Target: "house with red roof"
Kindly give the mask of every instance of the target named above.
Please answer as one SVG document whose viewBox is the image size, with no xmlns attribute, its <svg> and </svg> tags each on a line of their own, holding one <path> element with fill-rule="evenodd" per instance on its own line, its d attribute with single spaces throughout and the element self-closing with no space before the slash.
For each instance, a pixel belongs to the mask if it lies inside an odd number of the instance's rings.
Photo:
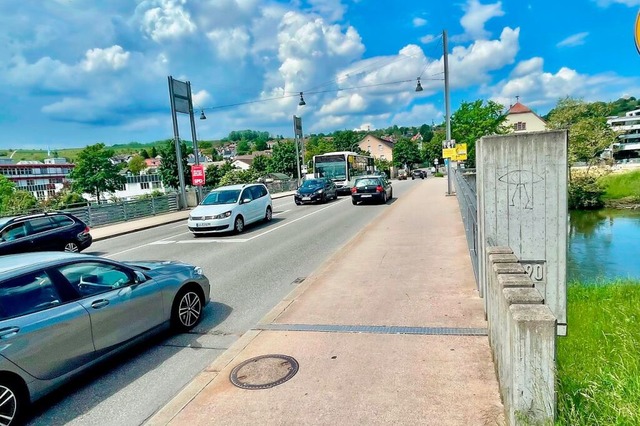
<svg viewBox="0 0 640 426">
<path fill-rule="evenodd" d="M 511 106 L 506 115 L 505 125 L 516 133 L 525 132 L 543 131 L 547 129 L 547 122 L 529 108 L 518 101 L 513 105 Z"/>
</svg>

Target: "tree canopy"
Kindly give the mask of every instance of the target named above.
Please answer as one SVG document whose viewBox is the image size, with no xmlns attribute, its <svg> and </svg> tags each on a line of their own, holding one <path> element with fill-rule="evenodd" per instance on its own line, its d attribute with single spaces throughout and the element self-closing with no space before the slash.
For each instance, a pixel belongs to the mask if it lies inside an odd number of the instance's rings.
<svg viewBox="0 0 640 426">
<path fill-rule="evenodd" d="M 402 138 L 394 144 L 393 151 L 393 162 L 394 166 L 399 167 L 407 166 L 412 169 L 413 164 L 422 162 L 421 161 L 419 149 L 417 143 L 406 138 Z"/>
<path fill-rule="evenodd" d="M 175 189 L 179 189 L 179 176 L 175 145 L 173 140 L 167 140 L 164 145 L 160 147 L 159 154 L 161 155 L 162 159 L 159 169 L 159 173 L 165 186 Z M 181 161 L 184 174 L 185 185 L 191 184 L 191 171 L 187 164 L 187 153 L 186 144 L 181 141 L 181 153 L 182 157 Z"/>
<path fill-rule="evenodd" d="M 103 143 L 100 143 L 88 146 L 79 153 L 76 162 L 76 167 L 70 172 L 70 177 L 73 181 L 73 189 L 75 192 L 95 194 L 97 202 L 100 202 L 100 195 L 104 192 L 114 192 L 126 182 L 125 177 L 120 174 L 120 167 L 112 163 L 110 159 L 115 155 L 113 149 L 107 149 Z"/>
</svg>

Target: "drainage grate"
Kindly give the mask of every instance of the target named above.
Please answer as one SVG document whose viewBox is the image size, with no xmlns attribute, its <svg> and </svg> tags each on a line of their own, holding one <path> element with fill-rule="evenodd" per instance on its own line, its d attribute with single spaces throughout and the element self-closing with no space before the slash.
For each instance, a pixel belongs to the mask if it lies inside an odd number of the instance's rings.
<svg viewBox="0 0 640 426">
<path fill-rule="evenodd" d="M 286 355 L 272 354 L 270 355 L 264 355 L 249 359 L 234 367 L 230 374 L 230 381 L 236 386 L 241 388 L 250 390 L 267 389 L 281 384 L 289 380 L 298 372 L 299 366 L 297 361 L 293 358 Z"/>
<path fill-rule="evenodd" d="M 352 325 L 323 325 L 301 324 L 273 324 L 260 324 L 253 328 L 257 330 L 276 331 L 301 331 L 324 332 L 353 333 L 394 334 L 433 335 L 472 336 L 487 336 L 487 328 L 466 328 L 444 327 L 416 327 L 394 326 L 374 326 Z"/>
</svg>

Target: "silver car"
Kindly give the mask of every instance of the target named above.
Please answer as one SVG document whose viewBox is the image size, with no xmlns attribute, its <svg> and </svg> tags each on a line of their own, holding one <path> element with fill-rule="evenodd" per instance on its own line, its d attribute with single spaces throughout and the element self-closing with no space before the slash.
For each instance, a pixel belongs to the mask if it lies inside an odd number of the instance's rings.
<svg viewBox="0 0 640 426">
<path fill-rule="evenodd" d="M 43 252 L 0 256 L 0 425 L 20 424 L 23 420 L 29 404 L 65 382 L 79 372 L 145 336 L 172 326 L 176 331 L 188 331 L 201 320 L 203 307 L 209 302 L 210 284 L 199 267 L 173 261 L 122 263 L 98 257 L 73 253 Z"/>
</svg>

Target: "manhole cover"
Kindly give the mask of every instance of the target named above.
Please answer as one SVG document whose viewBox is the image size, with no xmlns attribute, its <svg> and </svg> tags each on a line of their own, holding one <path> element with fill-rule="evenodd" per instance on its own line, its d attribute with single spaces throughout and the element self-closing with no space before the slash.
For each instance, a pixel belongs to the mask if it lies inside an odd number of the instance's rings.
<svg viewBox="0 0 640 426">
<path fill-rule="evenodd" d="M 289 356 L 276 354 L 265 355 L 249 359 L 234 367 L 230 374 L 230 381 L 236 386 L 245 389 L 265 389 L 273 387 L 283 383 L 290 379 L 297 373 L 299 366 L 297 361 L 293 358 Z"/>
</svg>

